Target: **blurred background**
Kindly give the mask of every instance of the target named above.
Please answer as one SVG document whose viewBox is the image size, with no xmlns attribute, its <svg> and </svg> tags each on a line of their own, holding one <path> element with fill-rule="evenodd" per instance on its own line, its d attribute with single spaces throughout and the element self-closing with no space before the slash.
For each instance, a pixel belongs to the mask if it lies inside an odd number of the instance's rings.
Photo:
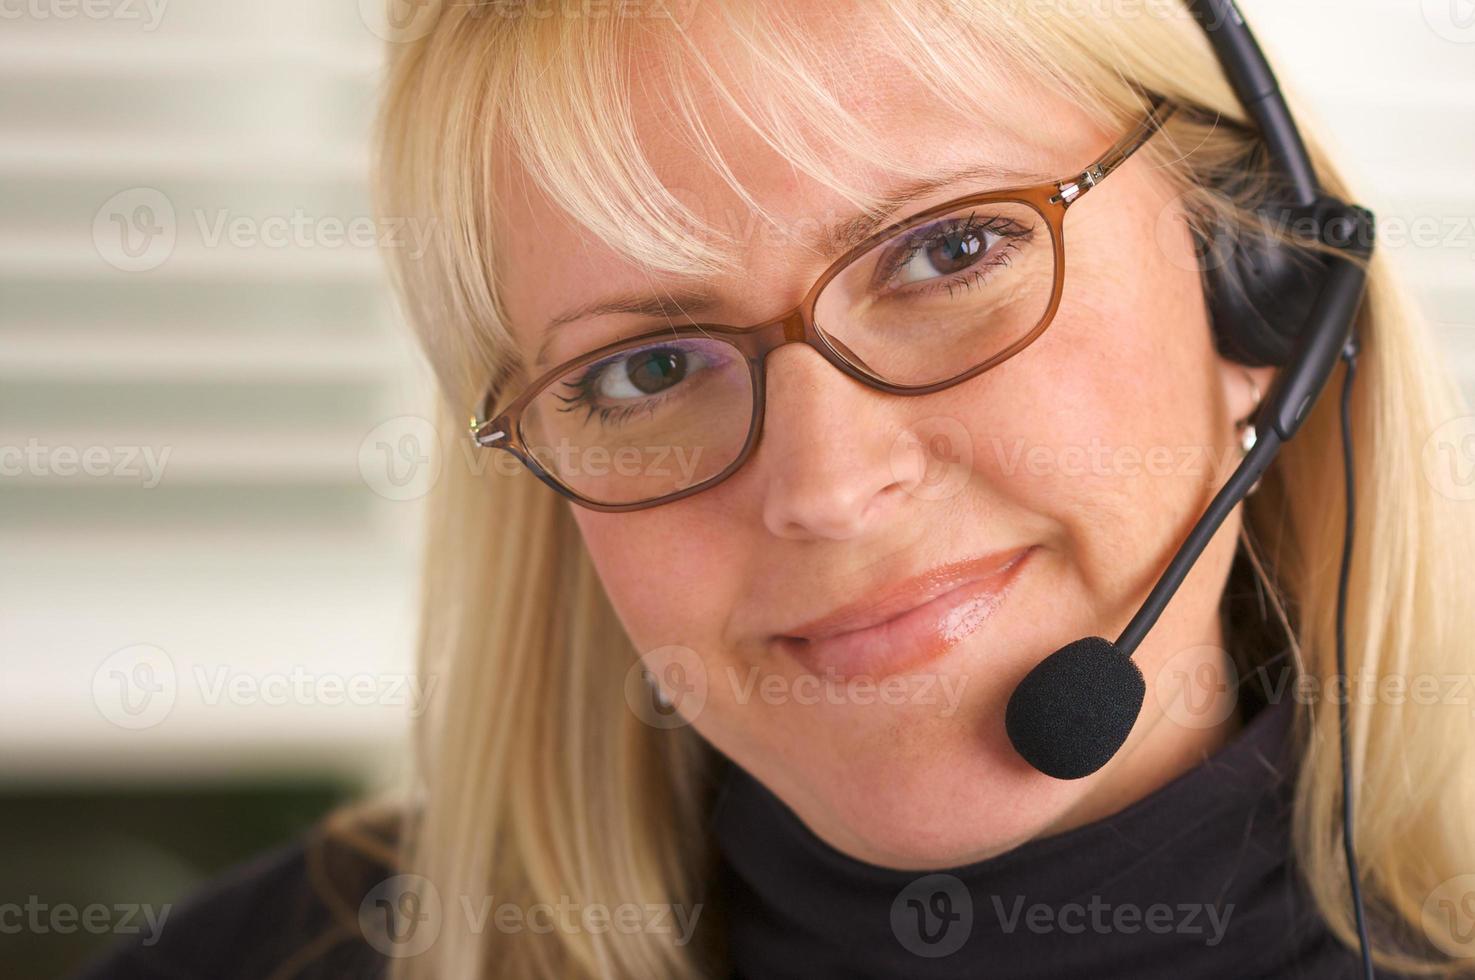
<svg viewBox="0 0 1475 980">
<path fill-rule="evenodd" d="M 428 694 L 412 684 L 420 502 L 447 460 L 429 430 L 429 375 L 395 313 L 376 246 L 417 248 L 417 229 L 374 222 L 367 197 L 367 139 L 386 41 L 435 2 L 397 3 L 400 21 L 387 21 L 379 0 L 0 0 L 0 746 L 0 974 L 21 977 L 63 974 L 123 932 L 118 904 L 162 906 L 232 862 L 296 834 L 338 802 L 401 777 L 406 727 Z M 1315 111 L 1354 184 L 1379 215 L 1383 249 L 1403 266 L 1468 394 L 1475 384 L 1475 0 L 1242 0 L 1286 83 Z M 87 928 L 78 913 L 97 903 L 113 910 Z"/>
</svg>

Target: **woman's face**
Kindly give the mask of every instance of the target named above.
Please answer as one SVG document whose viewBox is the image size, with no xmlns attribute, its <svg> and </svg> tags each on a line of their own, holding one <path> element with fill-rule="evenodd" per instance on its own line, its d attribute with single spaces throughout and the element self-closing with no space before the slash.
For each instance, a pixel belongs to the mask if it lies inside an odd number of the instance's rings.
<svg viewBox="0 0 1475 980">
<path fill-rule="evenodd" d="M 1111 812 L 1165 782 L 1223 739 L 1227 728 L 1169 709 L 1174 679 L 1215 664 L 1195 648 L 1222 644 L 1217 609 L 1239 521 L 1228 521 L 1136 656 L 1150 687 L 1142 717 L 1123 751 L 1094 777 L 1063 783 L 1035 772 L 1013 752 L 1002 724 L 1009 693 L 1031 667 L 1071 639 L 1119 633 L 1237 456 L 1232 421 L 1249 413 L 1253 393 L 1244 371 L 1216 357 L 1189 234 L 1167 183 L 1140 154 L 1073 206 L 1065 223 L 1067 283 L 1055 321 L 1029 348 L 991 371 L 938 394 L 902 398 L 866 388 L 799 343 L 769 355 L 765 429 L 755 455 L 724 483 L 677 502 L 623 514 L 572 509 L 612 603 L 655 676 L 686 681 L 673 695 L 705 738 L 768 785 L 825 841 L 865 861 L 909 869 L 961 864 Z M 683 203 L 742 243 L 742 271 L 696 284 L 642 269 L 559 213 L 522 178 L 504 178 L 500 268 L 512 331 L 525 354 L 544 343 L 548 322 L 566 310 L 629 293 L 706 295 L 702 322 L 753 324 L 793 307 L 828 263 L 805 245 L 817 227 L 843 222 L 855 209 L 779 155 L 713 101 L 707 125 L 739 181 L 780 223 L 767 227 L 682 139 L 662 128 L 658 102 L 635 106 L 649 156 Z M 1077 173 L 1119 137 L 1069 102 L 1022 84 L 999 87 L 987 118 L 949 111 L 945 85 L 925 85 L 881 56 L 857 60 L 853 25 L 840 43 L 864 84 L 848 87 L 850 107 L 880 129 L 892 157 L 933 172 L 989 164 L 1030 176 L 1014 187 Z M 559 327 L 556 360 L 668 322 L 612 313 Z M 951 183 L 906 205 L 909 214 L 998 181 Z M 897 182 L 886 172 L 846 163 L 847 179 L 882 195 Z"/>
</svg>

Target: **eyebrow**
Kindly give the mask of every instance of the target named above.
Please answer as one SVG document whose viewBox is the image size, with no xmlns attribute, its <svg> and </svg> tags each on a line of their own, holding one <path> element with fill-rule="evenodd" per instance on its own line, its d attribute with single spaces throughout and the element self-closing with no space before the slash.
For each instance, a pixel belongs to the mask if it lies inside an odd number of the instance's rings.
<svg viewBox="0 0 1475 980">
<path fill-rule="evenodd" d="M 873 208 L 826 226 L 805 237 L 804 244 L 811 251 L 832 262 L 883 228 L 902 207 L 953 183 L 983 182 L 999 188 L 1028 186 L 1039 181 L 1039 175 L 991 163 L 986 163 L 942 170 L 899 186 L 879 199 Z M 628 314 L 673 319 L 710 311 L 719 305 L 717 298 L 706 292 L 667 292 L 660 293 L 626 293 L 580 305 L 549 319 L 536 358 L 539 364 L 544 364 L 553 335 L 559 328 L 576 321 L 612 314 Z"/>
<path fill-rule="evenodd" d="M 663 294 L 631 293 L 588 303 L 574 308 L 550 320 L 547 329 L 555 328 L 571 322 L 602 315 L 619 313 L 669 317 L 685 313 L 700 312 L 710 309 L 718 305 L 713 297 L 705 293 L 668 293 Z"/>
<path fill-rule="evenodd" d="M 886 225 L 901 208 L 951 184 L 977 182 L 988 186 L 977 191 L 1027 186 L 1041 182 L 1038 174 L 1005 167 L 996 163 L 985 163 L 947 169 L 902 185 L 879 199 L 874 208 L 828 226 L 807 238 L 806 245 L 831 262 L 863 242 Z"/>
<path fill-rule="evenodd" d="M 709 293 L 669 292 L 659 294 L 645 293 L 629 293 L 587 303 L 560 314 L 548 322 L 543 339 L 535 356 L 535 365 L 546 366 L 548 352 L 558 328 L 575 321 L 613 314 L 631 314 L 656 318 L 675 319 L 716 309 L 720 302 Z"/>
</svg>

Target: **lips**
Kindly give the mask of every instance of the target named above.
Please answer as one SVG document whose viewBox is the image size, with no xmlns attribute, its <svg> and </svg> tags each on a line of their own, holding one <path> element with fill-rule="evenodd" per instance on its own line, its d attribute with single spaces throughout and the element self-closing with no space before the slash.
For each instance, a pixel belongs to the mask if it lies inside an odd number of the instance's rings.
<svg viewBox="0 0 1475 980">
<path fill-rule="evenodd" d="M 876 589 L 872 595 L 789 630 L 775 638 L 776 645 L 795 658 L 811 673 L 835 674 L 843 678 L 858 675 L 881 677 L 901 672 L 938 657 L 979 630 L 997 610 L 1034 549 L 1028 547 L 940 566 L 920 575 Z"/>
</svg>

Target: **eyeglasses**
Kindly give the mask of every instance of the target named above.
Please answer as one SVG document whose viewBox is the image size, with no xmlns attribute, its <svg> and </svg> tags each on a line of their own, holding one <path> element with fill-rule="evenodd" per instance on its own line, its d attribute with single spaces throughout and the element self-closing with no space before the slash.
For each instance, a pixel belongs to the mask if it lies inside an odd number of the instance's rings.
<svg viewBox="0 0 1475 980">
<path fill-rule="evenodd" d="M 718 484 L 738 469 L 756 449 L 763 424 L 766 357 L 785 343 L 806 343 L 839 370 L 873 389 L 902 396 L 935 393 L 977 376 L 1024 350 L 1045 331 L 1060 305 L 1064 276 L 1063 219 L 1069 207 L 1101 182 L 1153 136 L 1177 107 L 1158 98 L 1136 127 L 1078 175 L 1029 187 L 967 195 L 890 224 L 847 252 L 822 273 L 797 308 L 757 325 L 740 327 L 718 324 L 673 325 L 606 345 L 550 369 L 494 414 L 497 388 L 489 389 L 470 428 L 476 445 L 508 451 L 548 486 L 582 506 L 601 511 L 633 511 L 680 499 Z"/>
</svg>

